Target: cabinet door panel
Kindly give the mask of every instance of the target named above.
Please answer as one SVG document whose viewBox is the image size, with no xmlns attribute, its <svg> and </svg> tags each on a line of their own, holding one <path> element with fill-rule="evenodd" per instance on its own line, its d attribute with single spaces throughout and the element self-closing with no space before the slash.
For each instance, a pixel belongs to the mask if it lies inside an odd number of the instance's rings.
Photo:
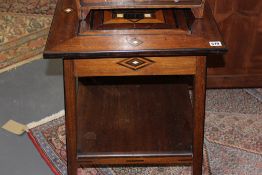
<svg viewBox="0 0 262 175">
<path fill-rule="evenodd" d="M 228 52 L 221 61 L 220 66 L 222 65 L 224 67 L 215 67 L 217 66 L 215 62 L 209 64 L 211 66 L 208 70 L 209 77 L 213 77 L 217 76 L 230 78 L 235 77 L 239 77 L 239 80 L 245 78 L 251 82 L 246 83 L 252 86 L 252 80 L 255 87 L 258 85 L 252 77 L 262 77 L 262 9 L 262 0 L 253 0 L 249 1 L 245 0 L 208 0 L 213 13 L 224 39 L 227 46 L 229 50 Z M 236 87 L 246 86 L 238 83 L 238 79 L 234 78 L 235 83 L 231 81 L 229 86 L 232 87 L 232 83 L 236 85 Z M 214 77 L 212 82 L 216 81 Z M 225 83 L 224 87 L 228 86 Z M 215 85 L 210 85 L 213 87 Z"/>
</svg>

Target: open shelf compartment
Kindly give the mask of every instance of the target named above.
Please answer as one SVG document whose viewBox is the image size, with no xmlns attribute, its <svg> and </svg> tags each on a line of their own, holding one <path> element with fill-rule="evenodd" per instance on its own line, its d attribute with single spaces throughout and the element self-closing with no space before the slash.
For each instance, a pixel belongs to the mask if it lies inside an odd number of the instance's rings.
<svg viewBox="0 0 262 175">
<path fill-rule="evenodd" d="M 192 159 L 192 117 L 192 107 L 187 84 L 169 83 L 163 79 L 156 81 L 159 78 L 143 78 L 141 79 L 124 77 L 120 78 L 114 78 L 79 78 L 78 85 L 77 124 L 78 129 L 77 148 L 77 155 L 79 160 L 91 160 L 89 164 L 99 164 L 99 160 L 111 158 L 118 159 L 124 164 L 129 162 L 138 164 L 137 157 L 141 163 L 159 163 L 159 159 L 163 158 L 174 159 L 173 163 L 178 161 L 176 156 L 181 157 L 180 161 L 190 162 Z M 150 158 L 150 162 L 145 160 Z M 108 160 L 106 164 L 111 164 Z"/>
</svg>

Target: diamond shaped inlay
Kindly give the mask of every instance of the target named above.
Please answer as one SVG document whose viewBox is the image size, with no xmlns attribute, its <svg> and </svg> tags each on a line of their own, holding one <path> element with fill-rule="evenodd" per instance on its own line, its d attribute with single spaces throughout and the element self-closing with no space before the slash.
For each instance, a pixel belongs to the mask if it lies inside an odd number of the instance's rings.
<svg viewBox="0 0 262 175">
<path fill-rule="evenodd" d="M 74 10 L 70 8 L 67 8 L 63 10 L 65 11 L 63 12 L 68 13 L 70 13 Z"/>
<path fill-rule="evenodd" d="M 128 43 L 132 45 L 133 46 L 138 46 L 142 44 L 144 42 L 136 38 L 127 38 Z"/>
<path fill-rule="evenodd" d="M 130 58 L 123 60 L 117 63 L 125 67 L 129 68 L 133 70 L 137 70 L 145 67 L 155 62 L 147 58 L 134 57 L 136 58 Z"/>
</svg>

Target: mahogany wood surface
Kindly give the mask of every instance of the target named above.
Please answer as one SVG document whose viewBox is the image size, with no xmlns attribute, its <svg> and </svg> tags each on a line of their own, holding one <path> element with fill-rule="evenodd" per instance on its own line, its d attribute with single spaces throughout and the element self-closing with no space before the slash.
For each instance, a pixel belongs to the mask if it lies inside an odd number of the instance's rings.
<svg viewBox="0 0 262 175">
<path fill-rule="evenodd" d="M 61 58 L 64 62 L 64 72 L 67 150 L 68 175 L 76 175 L 79 167 L 106 165 L 133 165 L 184 164 L 193 165 L 193 175 L 201 175 L 202 170 L 205 99 L 206 69 L 206 55 L 223 54 L 227 51 L 215 21 L 212 16 L 209 6 L 204 5 L 204 1 L 198 0 L 182 0 L 176 4 L 171 0 L 147 1 L 139 1 L 132 5 L 126 3 L 125 7 L 113 0 L 107 3 L 85 7 L 86 3 L 100 3 L 105 1 L 83 0 L 81 5 L 78 0 L 59 0 L 44 53 L 44 58 Z M 147 6 L 152 14 L 151 19 L 144 19 L 141 13 Z M 121 13 L 126 13 L 122 19 L 114 18 L 114 14 L 119 8 L 124 8 Z M 188 88 L 193 84 L 193 96 L 192 103 L 189 97 Z M 209 41 L 221 41 L 221 46 L 211 46 Z M 173 7 L 180 8 L 198 8 L 191 11 L 187 9 L 160 9 L 164 7 L 169 8 Z M 191 84 L 185 83 L 189 77 L 195 81 Z M 134 10 L 123 12 L 127 8 L 131 8 Z M 88 11 L 93 8 L 98 10 Z"/>
<path fill-rule="evenodd" d="M 76 137 L 77 139 L 76 112 L 76 80 L 73 74 L 73 69 L 74 69 L 72 60 L 65 60 L 63 61 L 64 67 L 64 79 L 65 109 L 65 114 L 66 140 L 67 161 L 67 173 L 70 175 L 77 175 L 77 142 Z"/>
<path fill-rule="evenodd" d="M 202 0 L 201 5 L 201 7 L 197 8 L 192 8 L 192 11 L 195 17 L 198 18 L 203 18 L 204 16 L 205 2 L 207 0 Z"/>
<path fill-rule="evenodd" d="M 206 94 L 205 96 L 206 90 L 206 57 L 199 57 L 199 59 L 197 59 L 196 66 L 196 73 L 194 77 L 194 93 L 193 100 L 194 112 L 194 116 L 193 127 L 194 125 L 193 134 L 193 174 L 202 174 L 203 151 L 204 135 L 205 110 L 205 102 Z"/>
<path fill-rule="evenodd" d="M 94 12 L 102 12 L 102 15 L 104 19 L 103 21 L 104 24 L 108 24 L 117 23 L 117 24 L 126 23 L 132 24 L 149 23 L 153 24 L 162 23 L 165 21 L 164 16 L 168 16 L 163 14 L 166 13 L 167 13 L 171 10 L 151 9 L 153 10 L 143 9 L 131 9 L 133 10 L 127 9 L 120 9 L 118 10 L 109 10 L 101 11 L 103 10 L 97 11 L 99 10 L 94 10 Z M 144 13 L 150 14 L 150 17 L 146 17 L 142 14 L 146 14 Z M 137 16 L 134 14 L 140 14 L 140 19 L 137 20 Z M 117 29 L 120 26 L 116 26 Z M 122 17 L 120 14 L 124 15 Z M 120 16 L 116 16 L 119 15 L 120 15 Z"/>
<path fill-rule="evenodd" d="M 78 1 L 83 6 L 96 6 L 100 9 L 103 9 L 103 7 L 112 8 L 113 8 L 116 6 L 123 6 L 126 8 L 136 8 L 140 6 L 141 5 L 146 5 L 148 6 L 153 5 L 157 5 L 158 8 L 162 8 L 161 4 L 162 5 L 174 6 L 172 7 L 175 8 L 176 8 L 176 4 L 181 5 L 185 4 L 189 5 L 200 4 L 201 2 L 201 0 L 178 0 L 177 2 L 173 0 L 153 0 L 155 1 L 149 0 L 120 0 L 122 1 L 116 0 L 75 0 Z"/>
<path fill-rule="evenodd" d="M 46 51 L 50 50 L 51 48 L 64 42 L 72 38 L 77 36 L 78 28 L 79 23 L 77 13 L 77 7 L 74 1 L 68 0 L 58 0 L 57 3 L 56 8 L 52 22 L 49 33 L 47 41 L 45 48 Z M 72 10 L 69 14 L 64 11 L 68 8 Z"/>
<path fill-rule="evenodd" d="M 126 157 L 139 157 L 142 159 L 149 159 L 148 163 L 154 163 L 150 158 L 156 156 L 156 157 L 167 156 L 192 156 L 192 117 L 192 107 L 189 96 L 188 85 L 172 83 L 168 78 L 167 81 L 163 81 L 163 77 L 157 77 L 146 78 L 136 77 L 130 78 L 126 77 L 110 78 L 79 78 L 78 101 L 77 110 L 78 140 L 77 144 L 78 156 L 84 157 L 88 157 L 93 159 L 102 157 L 103 158 L 113 157 L 116 159 Z"/>
<path fill-rule="evenodd" d="M 55 16 L 53 20 L 54 25 L 51 26 L 50 35 L 44 54 L 44 58 L 61 58 L 65 57 L 70 58 L 85 58 L 114 57 L 150 56 L 159 56 L 192 55 L 200 55 L 224 53 L 227 50 L 225 46 L 218 30 L 216 24 L 207 7 L 203 19 L 195 19 L 191 27 L 191 34 L 180 34 L 182 35 L 175 34 L 171 35 L 163 33 L 164 34 L 151 34 L 149 29 L 148 34 L 122 34 L 120 29 L 118 35 L 113 29 L 111 34 L 103 35 L 79 36 L 75 34 L 79 28 L 77 15 L 75 12 L 76 8 L 72 0 L 70 4 L 67 0 L 64 0 L 65 2 L 58 5 Z M 211 41 L 222 41 L 222 46 L 217 47 L 213 47 L 208 43 Z M 138 39 L 142 44 L 134 46 L 128 41 L 133 39 Z M 67 8 L 73 8 L 72 12 L 67 14 L 63 11 Z"/>
<path fill-rule="evenodd" d="M 208 60 L 209 69 L 208 70 L 208 87 L 217 88 L 226 88 L 249 87 L 262 87 L 262 48 L 261 50 L 262 42 L 262 0 L 250 0 L 252 1 L 244 0 L 207 0 L 211 7 L 212 11 L 229 51 L 224 57 L 216 58 L 213 57 Z"/>
<path fill-rule="evenodd" d="M 121 65 L 121 62 L 132 59 L 133 58 L 117 58 L 95 59 L 78 59 L 74 60 L 75 72 L 74 72 L 76 77 L 97 76 L 129 76 L 152 75 L 190 75 L 195 74 L 196 57 L 150 57 L 145 59 L 148 60 L 148 64 L 140 68 L 135 70 L 125 65 L 125 64 Z"/>
<path fill-rule="evenodd" d="M 153 0 L 155 1 L 147 0 L 142 0 L 138 1 L 134 0 L 120 0 L 122 1 L 116 0 L 105 1 L 103 0 L 96 1 L 90 0 L 75 0 L 76 3 L 78 7 L 78 12 L 80 20 L 81 19 L 85 19 L 86 17 L 92 9 L 139 9 L 144 8 L 148 9 L 157 8 L 190 8 L 199 9 L 197 8 L 203 9 L 203 3 L 205 1 L 199 0 L 180 0 L 176 1 L 172 0 Z M 199 13 L 196 13 L 197 17 L 202 17 L 203 16 L 199 16 Z"/>
<path fill-rule="evenodd" d="M 150 32 L 150 36 L 155 34 L 159 35 L 168 34 L 191 34 L 191 26 L 193 22 L 194 18 L 192 12 L 188 9 L 157 9 L 151 10 L 145 9 L 133 10 L 108 10 L 104 11 L 100 10 L 90 12 L 85 21 L 80 23 L 79 35 L 83 36 L 94 35 L 92 36 L 101 35 L 121 35 L 125 34 L 128 35 L 132 34 L 139 35 L 143 34 L 146 35 Z M 142 18 L 138 19 L 135 18 L 125 19 L 124 14 L 135 15 L 142 15 Z M 153 17 L 148 18 L 144 18 L 144 14 L 149 14 Z M 117 17 L 117 14 L 122 14 L 123 16 L 122 18 Z M 137 30 L 130 30 L 135 29 Z"/>
<path fill-rule="evenodd" d="M 103 166 L 107 165 L 114 166 L 120 166 L 118 165 L 127 166 L 131 166 L 135 164 L 141 166 L 154 166 L 158 165 L 167 166 L 188 165 L 192 164 L 192 155 L 184 156 L 180 156 L 176 155 L 178 156 L 173 156 L 167 157 L 169 156 L 155 157 L 146 158 L 142 157 L 134 157 L 130 158 L 126 157 L 124 158 L 120 157 L 116 159 L 117 158 L 95 158 L 79 157 L 77 163 L 79 168 L 80 167 L 86 167 Z"/>
</svg>

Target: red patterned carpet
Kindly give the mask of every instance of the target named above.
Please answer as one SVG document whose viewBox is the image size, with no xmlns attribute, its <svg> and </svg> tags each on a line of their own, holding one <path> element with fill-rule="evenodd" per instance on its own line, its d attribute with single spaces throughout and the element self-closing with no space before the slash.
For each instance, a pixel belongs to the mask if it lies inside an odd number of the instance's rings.
<svg viewBox="0 0 262 175">
<path fill-rule="evenodd" d="M 205 133 L 204 174 L 221 175 L 261 175 L 262 169 L 262 112 L 260 111 L 256 112 L 257 108 L 261 109 L 262 103 L 257 97 L 262 94 L 257 90 L 258 96 L 255 96 L 246 90 L 209 90 L 207 94 L 207 109 L 213 109 L 213 112 L 207 112 L 206 114 Z M 58 174 L 66 175 L 66 154 L 65 137 L 64 114 L 61 112 L 35 126 L 31 125 L 31 128 L 28 134 L 38 150 L 54 172 Z M 79 169 L 78 175 L 190 175 L 190 167 L 179 167 L 175 166 L 163 167 L 111 167 L 99 168 Z M 247 102 L 253 104 L 254 106 L 247 109 L 241 109 Z M 230 109 L 232 112 L 222 112 Z M 245 97 L 246 101 L 241 101 L 243 97 Z M 224 106 L 217 104 L 224 102 Z M 251 110 L 255 114 L 248 114 Z M 213 100 L 215 95 L 218 100 Z M 236 103 L 240 105 L 237 106 L 233 105 Z M 238 113 L 239 110 L 244 113 Z"/>
</svg>

